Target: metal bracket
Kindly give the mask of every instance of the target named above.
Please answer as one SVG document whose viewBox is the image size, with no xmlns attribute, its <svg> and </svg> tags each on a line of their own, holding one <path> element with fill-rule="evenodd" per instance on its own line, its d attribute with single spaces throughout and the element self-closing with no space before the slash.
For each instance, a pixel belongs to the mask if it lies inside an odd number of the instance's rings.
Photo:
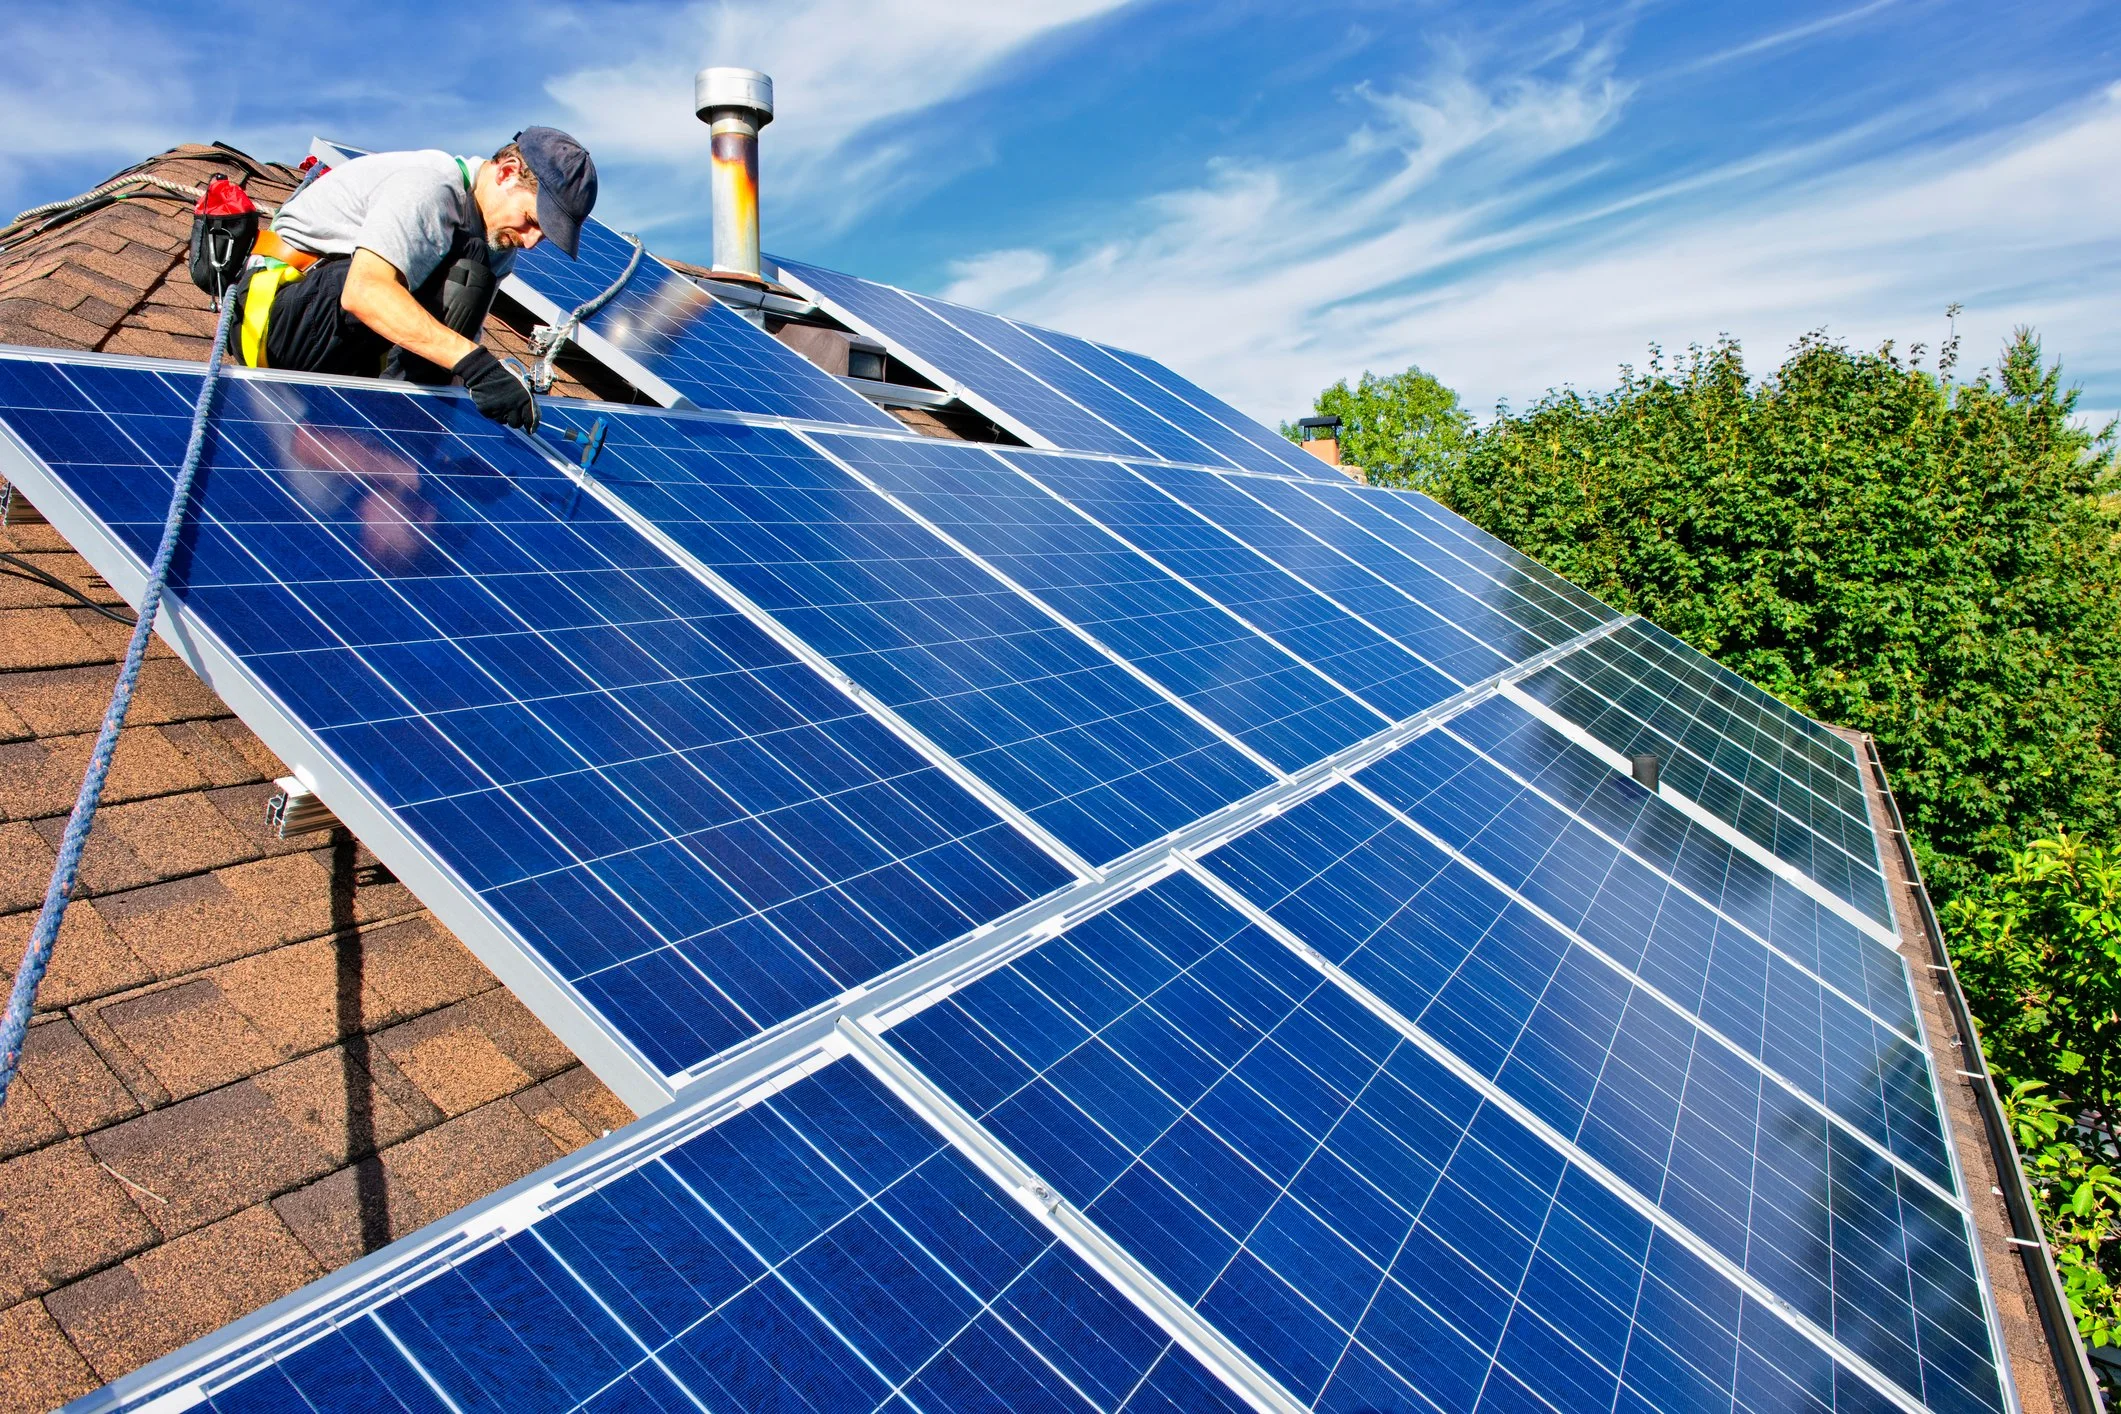
<svg viewBox="0 0 2121 1414">
<path fill-rule="evenodd" d="M 0 526 L 35 525 L 48 523 L 43 515 L 23 497 L 11 483 L 0 482 Z"/>
<path fill-rule="evenodd" d="M 313 791 L 293 775 L 274 780 L 276 790 L 266 807 L 267 826 L 280 839 L 341 825 L 338 818 Z"/>
</svg>

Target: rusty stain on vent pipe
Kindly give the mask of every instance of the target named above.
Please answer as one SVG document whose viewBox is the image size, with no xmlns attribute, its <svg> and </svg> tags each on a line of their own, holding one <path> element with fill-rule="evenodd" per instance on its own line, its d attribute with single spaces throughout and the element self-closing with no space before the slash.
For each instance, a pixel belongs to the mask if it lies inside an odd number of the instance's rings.
<svg viewBox="0 0 2121 1414">
<path fill-rule="evenodd" d="M 760 274 L 758 191 L 758 133 L 773 117 L 772 80 L 762 72 L 746 68 L 712 67 L 701 69 L 695 77 L 695 105 L 698 118 L 711 126 L 713 237 L 712 267 L 715 272 L 759 280 Z"/>
</svg>

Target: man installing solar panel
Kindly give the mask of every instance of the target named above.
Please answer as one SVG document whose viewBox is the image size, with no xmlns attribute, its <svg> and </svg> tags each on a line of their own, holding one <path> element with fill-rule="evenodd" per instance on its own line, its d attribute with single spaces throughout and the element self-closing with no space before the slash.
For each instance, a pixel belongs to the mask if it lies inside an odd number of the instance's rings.
<svg viewBox="0 0 2121 1414">
<path fill-rule="evenodd" d="M 232 313 L 231 351 L 247 366 L 363 376 L 392 376 L 430 385 L 460 379 L 481 413 L 503 424 L 531 430 L 539 418 L 528 386 L 477 342 L 498 281 L 511 270 L 515 254 L 549 238 L 572 259 L 597 195 L 598 177 L 588 153 L 574 138 L 550 127 L 524 129 L 489 159 L 456 157 L 438 150 L 371 153 L 331 169 L 288 200 L 255 246 Z"/>
</svg>

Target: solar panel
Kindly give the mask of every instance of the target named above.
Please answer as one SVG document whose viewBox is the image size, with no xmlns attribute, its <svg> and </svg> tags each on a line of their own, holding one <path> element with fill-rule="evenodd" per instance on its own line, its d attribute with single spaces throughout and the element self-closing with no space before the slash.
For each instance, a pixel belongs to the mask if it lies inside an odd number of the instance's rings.
<svg viewBox="0 0 2121 1414">
<path fill-rule="evenodd" d="M 1207 869 L 1459 1059 L 1469 1073 L 1536 1116 L 1697 1238 L 1896 1384 L 1947 1406 L 1995 1402 L 1983 1295 L 1973 1268 L 1968 1215 L 1958 1195 L 1805 1099 L 1777 1074 L 1685 1017 L 1683 1008 L 1542 918 L 1537 910 L 1353 790 L 1343 787 L 1289 811 L 1206 858 Z"/>
<path fill-rule="evenodd" d="M 864 426 L 895 427 L 894 420 L 812 363 L 719 303 L 697 283 L 644 254 L 634 274 L 613 299 L 585 321 L 583 345 L 639 386 L 663 388 L 694 406 L 753 414 Z M 584 222 L 576 260 L 548 243 L 518 255 L 507 290 L 547 322 L 556 325 L 577 307 L 599 296 L 623 274 L 633 249 L 609 228 L 593 220 Z"/>
<path fill-rule="evenodd" d="M 976 448 L 937 442 L 900 442 L 825 434 L 819 444 L 858 468 L 925 518 L 1059 611 L 1261 758 L 1286 771 L 1305 766 L 1384 728 L 1390 721 L 1339 686 L 1023 478 L 1001 471 L 992 456 Z"/>
<path fill-rule="evenodd" d="M 1506 700 L 1492 700 L 1452 720 L 1447 730 L 1519 779 L 1534 782 L 1542 792 L 1629 846 L 1637 855 L 1711 903 L 1718 911 L 1798 958 L 1810 970 L 1904 1032 L 1917 1026 L 1907 973 L 1898 955 L 1818 900 L 1810 890 L 1731 844 L 1728 837 L 1673 807 L 1666 797 L 1630 789 L 1605 765 L 1571 745 L 1567 738 Z"/>
<path fill-rule="evenodd" d="M 99 1408 L 898 1407 L 2009 1408 L 1976 1242 L 1905 967 L 1878 921 L 1808 871 L 1870 843 L 1861 776 L 1838 740 L 1637 621 L 1620 618 L 1411 493 L 682 411 L 552 406 L 546 434 L 606 423 L 597 461 L 487 424 L 457 393 L 233 373 L 175 575 L 172 638 L 277 752 L 598 1071 L 654 1116 L 451 1221 L 103 1392 Z M 102 573 L 130 593 L 160 522 L 198 374 L 188 366 L 27 353 L 0 355 L 0 461 Z M 1662 794 L 1635 784 L 1615 755 L 1646 739 L 1673 753 Z"/>
<path fill-rule="evenodd" d="M 1133 455 L 1144 454 L 1146 447 L 928 311 L 899 290 L 793 262 L 779 262 L 781 280 L 817 300 L 843 322 L 881 339 L 903 360 L 1031 443 Z"/>
<path fill-rule="evenodd" d="M 1455 685 L 1416 655 L 1223 530 L 1208 523 L 1126 467 L 1102 460 L 1010 451 L 1006 459 L 1078 510 L 1153 558 L 1190 585 L 1316 667 L 1375 708 L 1396 719 L 1412 716 L 1450 695 Z"/>
<path fill-rule="evenodd" d="M 859 328 L 1035 446 L 1124 455 L 1153 455 L 1166 460 L 1344 480 L 1317 460 L 1157 365 L 1161 380 L 1108 349 L 957 305 L 799 262 L 778 261 L 782 281 L 811 296 L 843 322 Z"/>
<path fill-rule="evenodd" d="M 1001 317 L 917 295 L 908 295 L 919 307 L 971 337 L 1132 439 L 1150 454 L 1164 460 L 1226 464 L 1209 446 L 1103 380 L 1090 376 L 1025 329 Z"/>
<path fill-rule="evenodd" d="M 1514 661 L 1507 649 L 1532 644 L 1532 636 L 1448 586 L 1437 584 L 1410 562 L 1379 554 L 1363 564 L 1270 508 L 1244 490 L 1246 479 L 1164 467 L 1141 467 L 1142 475 L 1202 518 L 1323 593 L 1460 685 L 1478 681 Z M 1441 602 L 1427 602 L 1425 596 L 1440 596 Z"/>
<path fill-rule="evenodd" d="M 426 1414 L 543 1409 L 773 1409 L 860 1408 L 1234 1410 L 1244 1407 L 1199 1364 L 853 1062 L 843 1060 L 732 1113 L 684 1116 L 623 1147 L 602 1146 L 520 1193 L 501 1239 L 481 1241 L 477 1223 L 423 1236 L 386 1281 L 258 1344 L 236 1370 L 203 1370 L 181 1389 L 220 1414 L 344 1408 Z"/>
<path fill-rule="evenodd" d="M 692 420 L 614 417 L 598 474 L 631 508 L 781 621 L 1082 859 L 1103 863 L 1267 785 L 1271 774 L 1180 706 L 789 433 Z M 879 458 L 927 456 L 935 444 L 852 438 L 844 450 L 874 471 Z M 942 447 L 940 454 L 998 484 L 1012 475 L 978 448 Z M 588 416 L 554 408 L 558 423 L 586 423 Z"/>
<path fill-rule="evenodd" d="M 1476 753 L 1448 728 L 1421 738 L 1362 771 L 1359 780 L 1466 860 L 1653 986 L 1674 1004 L 1941 1187 L 1952 1186 L 1951 1165 L 1919 1038 L 1903 1006 L 1874 1013 L 1864 992 L 1845 992 L 1801 954 L 1718 914 L 1710 903 L 1588 821 Z M 1852 946 L 1883 953 L 1881 946 L 1858 936 Z M 1669 811 L 1672 807 L 1651 797 L 1647 809 Z M 1516 710 L 1500 699 L 1492 705 L 1501 714 Z"/>
<path fill-rule="evenodd" d="M 348 788 L 330 802 L 350 822 L 358 801 L 378 811 L 373 848 L 403 837 L 393 870 L 434 879 L 425 900 L 514 985 L 563 993 L 555 1028 L 641 1105 L 709 1056 L 1046 891 L 1069 876 L 1055 861 L 568 480 L 526 442 L 483 420 L 460 398 L 241 378 L 228 386 L 170 585 L 190 630 L 213 636 L 228 663 L 214 683 L 230 699 L 247 682 L 264 712 L 253 724 L 288 762 L 343 772 Z M 112 537 L 134 576 L 152 552 L 188 427 L 197 372 L 0 359 L 0 415 L 64 490 L 39 502 L 72 500 Z"/>
<path fill-rule="evenodd" d="M 1875 842 L 1845 742 L 1823 742 L 1801 731 L 1776 731 L 1780 718 L 1725 683 L 1737 679 L 1707 660 L 1689 663 L 1677 674 L 1666 665 L 1677 655 L 1649 627 L 1631 625 L 1569 664 L 1529 677 L 1520 687 L 1525 702 L 1541 706 L 1622 756 L 1646 750 L 1658 754 L 1669 786 L 1885 930 L 1893 925 Z"/>
<path fill-rule="evenodd" d="M 1388 1022 L 1205 886 L 1181 874 L 1099 916 L 1062 939 L 895 1028 L 886 1039 L 1263 1366 L 1304 1406 L 1469 1408 L 1498 1390 L 1521 1406 L 1543 1398 L 1556 1408 L 1785 1406 L 1803 1389 L 1824 1408 L 1849 1406 L 1851 1356 L 1894 1358 L 1891 1374 L 1941 1407 L 1995 1407 L 2000 1397 L 1992 1368 L 1981 1365 L 1980 1307 L 1959 1236 L 1961 1326 L 1924 1329 L 1939 1347 L 1965 1335 L 1973 1346 L 1905 1353 L 1868 1324 L 1859 1303 L 1875 1294 L 1836 1249 L 1838 1289 L 1791 1321 L 1753 1280 L 1792 1275 L 1738 1246 L 1747 1270 L 1685 1225 L 1705 1206 L 1680 1181 L 1664 1189 L 1631 1183 L 1644 1165 L 1602 1166 L 1600 1134 L 1560 1125 L 1561 1145 L 1532 1137 L 1549 1104 L 1518 1098 L 1438 1051 L 1463 1052 L 1440 1027 L 1426 1041 Z M 1763 1159 L 1802 1147 L 1768 1133 Z M 1861 1255 L 1888 1268 L 1899 1255 L 1871 1247 Z"/>
<path fill-rule="evenodd" d="M 1316 458 L 1153 359 L 1115 346 L 1099 344 L 1097 348 L 1202 414 L 1235 431 L 1283 473 L 1293 472 L 1303 477 L 1333 480 L 1342 478 L 1342 474 L 1323 468 Z"/>
<path fill-rule="evenodd" d="M 1229 423 L 1217 419 L 1142 374 L 1096 343 L 1040 326 L 1017 325 L 1082 370 L 1080 374 L 1068 374 L 1064 389 L 1081 382 L 1085 373 L 1096 383 L 1107 384 L 1220 454 L 1216 458 L 1173 457 L 1169 460 L 1198 461 L 1284 475 L 1294 472 L 1307 477 L 1345 478 L 1321 465 L 1312 455 L 1291 448 L 1285 439 L 1231 411 Z M 1255 438 L 1267 438 L 1273 445 L 1264 448 Z"/>
</svg>

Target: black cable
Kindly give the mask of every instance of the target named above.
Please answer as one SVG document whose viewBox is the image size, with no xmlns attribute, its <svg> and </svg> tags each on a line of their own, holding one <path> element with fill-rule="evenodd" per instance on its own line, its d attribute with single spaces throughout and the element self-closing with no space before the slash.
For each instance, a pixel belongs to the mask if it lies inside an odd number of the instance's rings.
<svg viewBox="0 0 2121 1414">
<path fill-rule="evenodd" d="M 60 592 L 78 601 L 81 605 L 117 622 L 131 627 L 136 620 L 129 614 L 98 603 L 73 586 L 26 560 L 7 552 L 0 551 L 0 573 L 36 582 Z"/>
</svg>

